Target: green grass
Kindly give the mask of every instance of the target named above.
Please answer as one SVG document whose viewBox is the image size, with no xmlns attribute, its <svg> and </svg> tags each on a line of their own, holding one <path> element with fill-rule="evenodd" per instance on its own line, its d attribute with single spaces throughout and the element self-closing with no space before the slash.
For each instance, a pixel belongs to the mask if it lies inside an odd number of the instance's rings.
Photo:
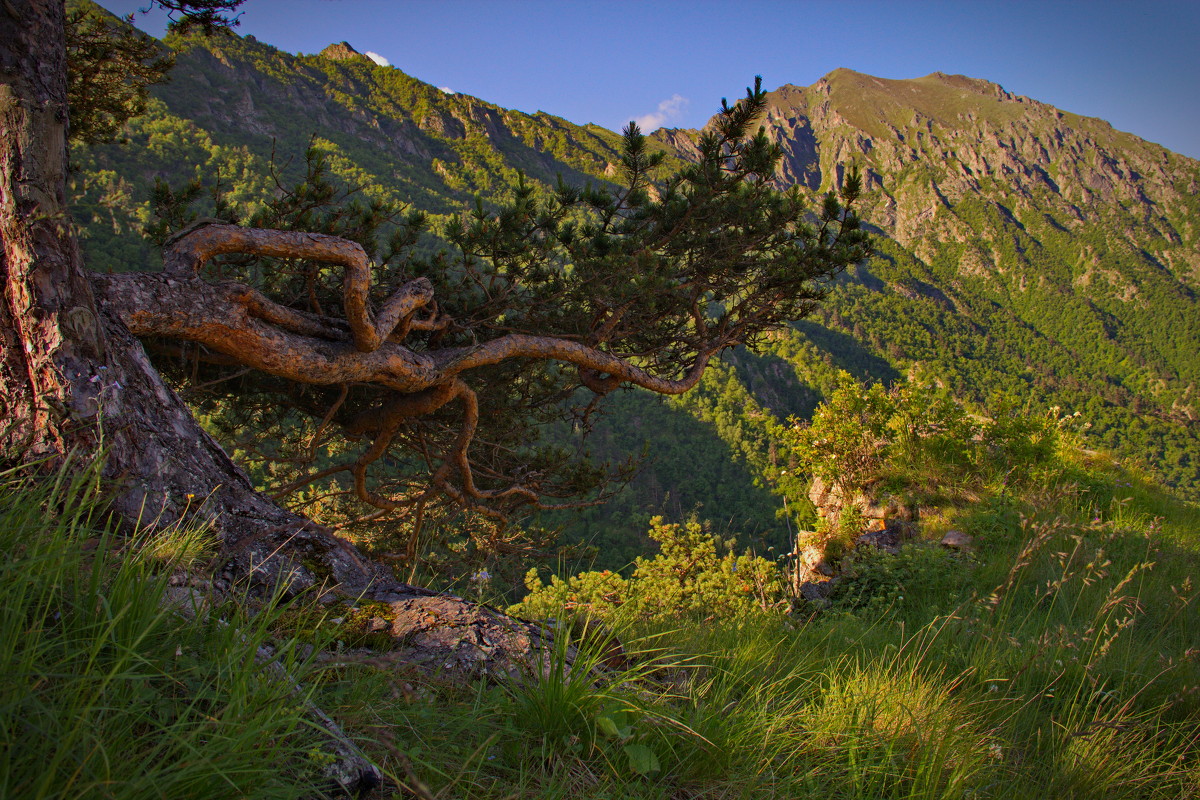
<svg viewBox="0 0 1200 800">
<path fill-rule="evenodd" d="M 256 648 L 265 643 L 277 611 L 270 606 L 252 618 L 232 605 L 190 619 L 166 600 L 171 567 L 196 557 L 203 536 L 191 530 L 169 532 L 152 540 L 121 538 L 107 531 L 100 518 L 94 471 L 86 470 L 74 477 L 0 474 L 0 758 L 0 798 L 285 798 L 311 796 L 320 784 L 320 740 L 304 717 L 301 698 L 255 663 Z M 308 670 L 286 641 L 274 641 L 282 661 L 298 676 Z"/>
<path fill-rule="evenodd" d="M 859 569 L 883 601 L 865 603 L 863 593 L 849 594 L 812 620 L 759 613 L 730 621 L 687 619 L 626 622 L 620 633 L 634 649 L 653 650 L 635 661 L 637 673 L 598 683 L 550 669 L 545 680 L 514 688 L 447 689 L 432 684 L 378 703 L 392 677 L 366 671 L 356 677 L 357 699 L 411 759 L 402 772 L 390 761 L 399 782 L 421 780 L 430 796 L 493 798 L 914 798 L 1200 798 L 1200 638 L 1194 581 L 1200 513 L 1103 459 L 1078 462 L 1021 497 L 991 495 L 978 505 L 957 509 L 951 522 L 977 537 L 977 557 L 953 560 L 921 543 L 897 560 L 868 560 Z M 649 770 L 623 752 L 625 743 L 638 743 L 655 756 Z"/>
<path fill-rule="evenodd" d="M 0 797 L 316 797 L 324 755 L 299 699 L 255 663 L 256 646 L 270 641 L 320 705 L 360 742 L 392 782 L 381 796 L 435 798 L 796 798 L 847 799 L 1054 798 L 1159 799 L 1200 798 L 1200 640 L 1194 580 L 1200 512 L 1102 458 L 1090 456 L 1019 496 L 993 492 L 975 505 L 948 510 L 938 524 L 958 526 L 977 538 L 975 558 L 953 557 L 919 543 L 897 557 L 864 559 L 856 565 L 855 584 L 819 617 L 753 613 L 725 621 L 693 617 L 615 620 L 628 657 L 602 680 L 594 668 L 612 655 L 607 638 L 593 629 L 545 654 L 541 674 L 511 685 L 460 685 L 396 670 L 346 664 L 321 672 L 297 657 L 286 634 L 306 613 L 269 606 L 252 615 L 231 605 L 191 621 L 163 602 L 172 567 L 201 558 L 205 540 L 195 532 L 168 534 L 177 540 L 122 538 L 106 532 L 98 516 L 93 477 L 0 477 L 0 676 Z M 325 622 L 309 613 L 303 635 L 320 639 Z"/>
</svg>

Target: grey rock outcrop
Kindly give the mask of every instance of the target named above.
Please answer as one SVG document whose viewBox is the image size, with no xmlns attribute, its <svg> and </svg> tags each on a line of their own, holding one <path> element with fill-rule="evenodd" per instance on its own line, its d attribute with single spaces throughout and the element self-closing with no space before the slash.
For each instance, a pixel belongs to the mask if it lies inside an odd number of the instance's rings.
<svg viewBox="0 0 1200 800">
<path fill-rule="evenodd" d="M 816 508 L 818 516 L 828 529 L 837 529 L 845 510 L 852 508 L 862 517 L 864 532 L 884 530 L 899 523 L 914 524 L 919 516 L 919 509 L 906 503 L 902 498 L 886 494 L 873 495 L 859 492 L 847 498 L 842 488 L 837 483 L 828 483 L 819 477 L 814 477 L 809 493 L 809 498 Z"/>
</svg>

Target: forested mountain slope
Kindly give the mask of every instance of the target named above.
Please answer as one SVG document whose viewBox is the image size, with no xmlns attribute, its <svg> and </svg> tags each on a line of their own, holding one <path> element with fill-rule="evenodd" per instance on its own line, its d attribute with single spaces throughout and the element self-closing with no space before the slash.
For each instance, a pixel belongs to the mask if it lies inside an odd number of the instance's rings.
<svg viewBox="0 0 1200 800">
<path fill-rule="evenodd" d="M 783 86 L 773 93 L 765 129 L 786 151 L 776 180 L 818 191 L 836 184 L 848 163 L 862 166 L 870 191 L 864 216 L 876 228 L 879 254 L 838 285 L 819 315 L 772 339 L 761 355 L 732 352 L 695 393 L 668 402 L 636 392 L 619 396 L 592 441 L 598 454 L 618 456 L 646 445 L 656 455 L 637 482 L 611 505 L 572 519 L 573 536 L 602 537 L 613 563 L 637 551 L 650 513 L 698 514 L 730 533 L 763 535 L 778 542 L 780 492 L 797 493 L 798 485 L 773 445 L 781 421 L 810 412 L 841 368 L 863 379 L 896 380 L 910 374 L 945 385 L 977 411 L 1006 402 L 1040 412 L 1056 405 L 1087 418 L 1094 442 L 1140 461 L 1187 496 L 1200 494 L 1200 316 L 1196 294 L 1200 287 L 1200 163 L 1083 117 L 1008 93 L 989 82 L 941 74 L 895 82 L 838 69 L 810 87 Z M 367 196 L 398 198 L 438 216 L 508 196 L 520 170 L 536 185 L 604 180 L 616 158 L 617 133 L 548 116 L 507 110 L 475 98 L 447 93 L 335 44 L 318 55 L 293 56 L 247 37 L 173 38 L 166 43 L 179 55 L 171 82 L 155 89 L 151 111 L 130 123 L 125 143 L 76 151 L 78 215 L 88 262 L 95 269 L 156 268 L 156 255 L 140 237 L 154 180 L 219 182 L 225 198 L 245 203 L 272 191 L 271 156 L 284 178 L 298 174 L 309 141 L 325 153 L 332 172 Z M 680 162 L 694 155 L 697 131 L 663 130 L 651 137 Z"/>
<path fill-rule="evenodd" d="M 1129 441 L 1182 485 L 1197 489 L 1196 438 L 1200 329 L 1196 292 L 1200 285 L 1200 163 L 1111 128 L 1107 123 L 1066 113 L 981 80 L 937 74 L 910 81 L 886 80 L 838 69 L 809 88 L 785 86 L 774 92 L 766 130 L 788 153 L 779 170 L 779 183 L 827 188 L 848 162 L 862 165 L 873 190 L 865 216 L 880 229 L 880 254 L 828 303 L 824 322 L 895 366 L 930 365 L 935 378 L 978 400 L 997 390 L 1059 402 L 1092 416 L 1096 433 L 1110 446 Z M 695 133 L 661 130 L 657 136 L 687 154 Z"/>
<path fill-rule="evenodd" d="M 178 186 L 195 177 L 210 187 L 219 185 L 227 201 L 248 202 L 276 189 L 272 168 L 287 182 L 301 176 L 305 151 L 312 146 L 324 154 L 331 173 L 367 197 L 394 199 L 435 215 L 451 214 L 482 198 L 486 203 L 507 196 L 521 171 L 535 184 L 553 186 L 560 176 L 569 183 L 602 182 L 618 157 L 619 135 L 595 125 L 580 126 L 541 112 L 533 114 L 507 110 L 470 96 L 445 92 L 389 67 L 380 67 L 345 43 L 333 44 L 317 55 L 291 55 L 247 37 L 225 34 L 210 38 L 171 35 L 165 43 L 177 58 L 168 83 L 155 87 L 148 113 L 130 122 L 122 142 L 75 150 L 77 219 L 84 224 L 90 265 L 97 269 L 157 268 L 156 258 L 142 240 L 140 228 L 150 215 L 150 191 L 157 179 Z"/>
<path fill-rule="evenodd" d="M 870 190 L 864 215 L 878 233 L 878 255 L 835 289 L 818 316 L 769 342 L 760 357 L 741 351 L 728 359 L 732 369 L 710 375 L 697 394 L 666 402 L 707 422 L 743 469 L 738 483 L 717 479 L 706 492 L 691 461 L 653 466 L 620 515 L 594 511 L 593 536 L 620 524 L 640 505 L 676 514 L 697 511 L 723 530 L 780 534 L 770 515 L 779 501 L 764 501 L 766 486 L 796 496 L 776 453 L 765 448 L 774 421 L 808 413 L 830 386 L 835 369 L 846 369 L 860 379 L 893 381 L 907 374 L 945 386 L 984 414 L 1006 404 L 1041 414 L 1058 405 L 1065 416 L 1079 412 L 1092 442 L 1142 463 L 1161 479 L 1194 499 L 1200 492 L 1200 308 L 1196 293 L 1200 286 L 1200 163 L 1115 129 L 1103 121 L 1070 114 L 981 80 L 938 74 L 905 81 L 885 80 L 839 68 L 810 87 L 784 86 L 774 92 L 765 130 L 785 151 L 776 181 L 820 191 L 836 184 L 851 162 L 862 167 Z M 685 158 L 696 153 L 697 131 L 659 130 L 654 136 Z M 676 489 L 665 499 L 663 485 Z"/>
</svg>

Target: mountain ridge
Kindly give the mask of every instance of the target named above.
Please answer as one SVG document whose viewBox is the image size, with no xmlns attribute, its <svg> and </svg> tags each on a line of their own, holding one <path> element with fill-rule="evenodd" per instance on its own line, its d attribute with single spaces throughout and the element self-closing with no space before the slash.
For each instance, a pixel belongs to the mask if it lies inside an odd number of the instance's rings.
<svg viewBox="0 0 1200 800">
<path fill-rule="evenodd" d="M 1170 405 L 1189 421 L 1195 419 L 1194 401 L 1198 375 L 1194 354 L 1200 331 L 1196 324 L 1196 290 L 1200 283 L 1196 192 L 1200 162 L 1114 129 L 1108 123 L 1068 114 L 1044 103 L 1015 95 L 988 81 L 939 73 L 906 81 L 891 81 L 837 69 L 810 87 L 785 86 L 773 92 L 764 124 L 768 135 L 785 150 L 776 181 L 827 190 L 839 180 L 837 165 L 858 162 L 875 192 L 863 216 L 923 267 L 890 284 L 902 292 L 935 279 L 938 301 L 960 310 L 964 283 L 975 293 L 1010 304 L 1036 281 L 1087 303 L 1089 320 L 1108 338 L 1125 333 L 1135 361 L 1167 360 L 1152 379 L 1175 378 L 1184 383 Z M 895 103 L 865 103 L 876 115 L 860 126 L 838 97 L 866 83 L 903 95 L 953 92 L 960 103 L 966 90 L 1004 114 L 982 113 L 978 105 L 948 115 L 925 103 L 925 110 Z M 685 153 L 697 133 L 664 130 L 654 135 Z M 1149 327 L 1171 325 L 1170 336 L 1154 336 Z M 1146 314 L 1128 313 L 1131 306 L 1157 313 L 1150 325 Z M 903 107 L 908 120 L 895 120 L 894 108 Z M 1071 341 L 1065 329 L 1057 339 Z M 876 134 L 887 121 L 886 136 Z M 1104 149 L 1124 145 L 1118 153 Z"/>
</svg>

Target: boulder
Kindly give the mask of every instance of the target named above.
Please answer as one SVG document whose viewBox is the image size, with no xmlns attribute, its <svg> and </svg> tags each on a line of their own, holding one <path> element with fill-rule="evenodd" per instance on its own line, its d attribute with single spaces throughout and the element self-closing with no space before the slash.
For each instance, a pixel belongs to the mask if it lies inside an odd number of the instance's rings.
<svg viewBox="0 0 1200 800">
<path fill-rule="evenodd" d="M 886 528 L 893 520 L 915 521 L 917 514 L 917 510 L 903 502 L 900 498 L 889 494 L 882 494 L 877 496 L 867 495 L 862 495 L 856 498 L 856 504 L 862 516 L 868 520 L 882 520 Z"/>
<path fill-rule="evenodd" d="M 815 476 L 809 489 L 809 498 L 816 508 L 820 516 L 824 510 L 841 509 L 843 496 L 840 488 L 835 484 L 827 484 L 820 476 Z"/>
<path fill-rule="evenodd" d="M 974 549 L 972 537 L 958 530 L 949 530 L 943 537 L 941 541 L 941 545 L 953 550 L 965 552 L 972 552 Z"/>
<path fill-rule="evenodd" d="M 856 538 L 854 544 L 856 548 L 873 547 L 893 554 L 899 552 L 901 544 L 901 538 L 895 531 L 886 528 L 884 529 L 865 533 Z"/>
<path fill-rule="evenodd" d="M 809 499 L 815 506 L 818 516 L 829 529 L 836 528 L 845 508 L 854 507 L 864 520 L 862 531 L 866 532 L 879 531 L 892 527 L 898 522 L 915 523 L 919 516 L 919 509 L 909 505 L 901 498 L 888 494 L 857 493 L 848 498 L 839 485 L 827 483 L 819 476 L 814 478 L 809 490 Z"/>
<path fill-rule="evenodd" d="M 812 604 L 821 608 L 829 607 L 830 603 L 829 596 L 832 592 L 833 582 L 828 580 L 823 581 L 811 581 L 802 583 L 799 588 L 799 596 L 808 603 Z"/>
<path fill-rule="evenodd" d="M 820 576 L 831 574 L 832 570 L 824 560 L 824 548 L 817 544 L 809 544 L 803 546 L 799 546 L 796 553 L 797 561 L 796 565 L 797 577 L 797 583 L 814 580 L 819 580 Z M 815 539 L 817 534 L 810 534 Z"/>
<path fill-rule="evenodd" d="M 395 642 L 394 649 L 385 657 L 446 678 L 467 681 L 480 678 L 495 680 L 513 679 L 542 672 L 543 660 L 549 657 L 548 640 L 553 636 L 543 626 L 508 617 L 486 606 L 473 604 L 449 595 L 407 597 L 389 602 L 390 632 Z"/>
</svg>

